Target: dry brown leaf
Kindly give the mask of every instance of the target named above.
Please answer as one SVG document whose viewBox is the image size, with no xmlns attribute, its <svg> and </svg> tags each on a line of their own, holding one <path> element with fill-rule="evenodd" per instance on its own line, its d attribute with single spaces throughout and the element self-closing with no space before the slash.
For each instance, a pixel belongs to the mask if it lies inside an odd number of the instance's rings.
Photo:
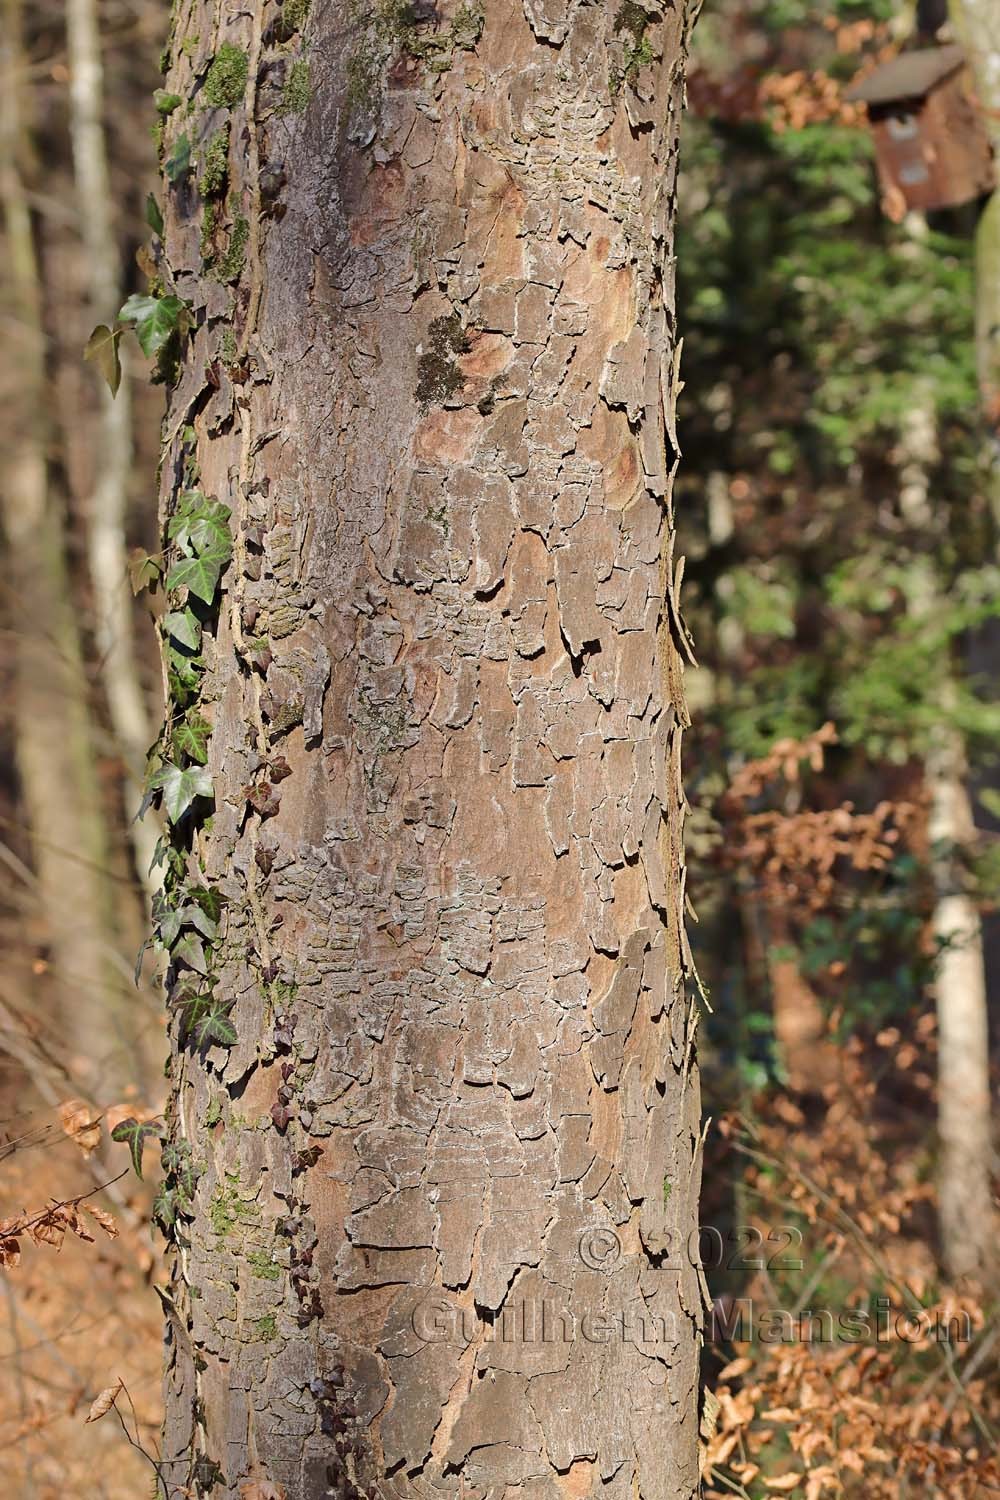
<svg viewBox="0 0 1000 1500">
<path fill-rule="evenodd" d="M 86 1423 L 95 1422 L 107 1414 L 115 1402 L 118 1395 L 124 1388 L 124 1381 L 119 1377 L 116 1383 L 102 1391 L 93 1402 L 85 1420 Z"/>
<path fill-rule="evenodd" d="M 27 1231 L 36 1245 L 47 1244 L 60 1248 L 65 1236 L 65 1225 L 57 1222 L 50 1216 L 36 1223 L 27 1225 Z"/>
<path fill-rule="evenodd" d="M 65 1134 L 75 1141 L 86 1156 L 90 1156 L 101 1142 L 101 1120 L 92 1107 L 79 1098 L 71 1098 L 58 1105 L 57 1111 L 62 1128 Z"/>
<path fill-rule="evenodd" d="M 137 1108 L 134 1102 L 110 1106 L 105 1112 L 104 1117 L 109 1133 L 113 1131 L 115 1127 L 123 1121 L 130 1118 L 142 1120 L 142 1112 Z"/>
<path fill-rule="evenodd" d="M 746 1357 L 740 1357 L 727 1364 L 719 1373 L 717 1380 L 722 1381 L 736 1378 L 744 1374 L 752 1368 L 752 1360 Z"/>
<path fill-rule="evenodd" d="M 81 1206 L 98 1224 L 102 1228 L 109 1238 L 114 1239 L 118 1237 L 119 1231 L 116 1222 L 109 1213 L 89 1203 L 84 1202 Z"/>
<path fill-rule="evenodd" d="M 0 1240 L 0 1267 L 6 1268 L 15 1267 L 19 1264 L 21 1255 L 20 1242 L 15 1236 L 3 1236 Z"/>
<path fill-rule="evenodd" d="M 801 1483 L 803 1476 L 798 1474 L 790 1473 L 771 1479 L 763 1479 L 765 1488 L 778 1492 L 785 1493 L 789 1492 L 795 1488 Z"/>
<path fill-rule="evenodd" d="M 245 1481 L 241 1483 L 239 1491 L 241 1500 L 287 1500 L 286 1493 L 284 1487 L 265 1479 Z"/>
</svg>

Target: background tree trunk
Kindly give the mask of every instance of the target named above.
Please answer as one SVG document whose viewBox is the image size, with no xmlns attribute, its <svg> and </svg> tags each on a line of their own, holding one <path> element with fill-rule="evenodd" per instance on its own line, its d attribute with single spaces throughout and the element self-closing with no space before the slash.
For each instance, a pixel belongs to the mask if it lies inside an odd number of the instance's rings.
<svg viewBox="0 0 1000 1500">
<path fill-rule="evenodd" d="M 210 642 L 200 708 L 212 721 L 213 818 L 174 825 L 175 857 L 228 899 L 209 978 L 237 1028 L 234 1046 L 184 1047 L 185 997 L 198 982 L 174 955 L 173 1143 L 200 1174 L 174 1267 L 164 1474 L 233 1497 L 248 1480 L 278 1484 L 292 1497 L 505 1493 L 685 1500 L 697 1493 L 698 1276 L 687 1250 L 700 1177 L 694 1006 L 686 999 L 680 751 L 684 706 L 670 506 L 676 373 L 671 239 L 686 22 L 676 9 L 545 0 L 311 8 L 287 0 L 283 9 L 196 4 L 179 11 L 165 88 L 184 102 L 167 120 L 168 158 L 186 132 L 195 166 L 169 189 L 164 244 L 168 284 L 192 305 L 196 329 L 167 413 L 164 514 L 190 483 L 231 505 L 235 551 Z M 225 187 L 205 170 L 226 152 Z"/>
<path fill-rule="evenodd" d="M 151 869 L 157 834 L 153 818 L 134 819 L 142 797 L 141 788 L 145 759 L 153 736 L 136 664 L 125 530 L 127 491 L 132 458 L 132 424 L 130 382 L 125 377 L 114 398 L 103 379 L 99 380 L 101 434 L 93 456 L 93 473 L 86 514 L 88 556 L 94 595 L 95 636 L 101 680 L 111 725 L 125 765 L 125 807 L 139 881 L 151 897 L 157 883 Z M 112 325 L 122 303 L 119 275 L 119 254 L 113 229 L 111 188 L 102 115 L 103 86 L 98 15 L 95 0 L 66 0 L 68 54 L 70 65 L 70 129 L 93 322 Z"/>
<path fill-rule="evenodd" d="M 986 972 L 980 915 L 967 881 L 975 833 L 966 781 L 968 770 L 963 736 L 954 721 L 956 693 L 953 664 L 947 658 L 941 663 L 939 691 L 942 721 L 933 726 L 923 768 L 929 797 L 928 830 L 931 874 L 935 891 L 931 927 L 937 950 L 933 987 L 938 1021 L 938 1214 L 942 1256 L 949 1276 L 984 1275 L 995 1261 L 991 1184 L 991 1113 Z M 930 474 L 937 455 L 937 419 L 930 385 L 910 414 L 901 440 L 900 509 L 904 520 L 928 538 L 928 554 L 915 563 L 914 611 L 923 619 L 937 620 L 948 608 L 931 551 L 938 529 L 930 494 Z"/>
<path fill-rule="evenodd" d="M 18 768 L 48 949 L 55 980 L 55 1015 L 48 1020 L 72 1059 L 75 1075 L 92 1096 L 111 1102 L 117 1089 L 133 1075 L 130 1037 L 125 1029 L 121 978 L 114 970 L 102 805 L 95 764 L 93 721 L 66 558 L 63 510 L 49 483 L 46 419 L 45 331 L 31 211 L 24 176 L 27 136 L 20 4 L 6 0 L 3 13 L 2 202 L 10 300 L 10 376 L 4 390 L 8 445 L 0 491 L 0 510 L 7 549 L 4 607 L 16 657 L 16 686 L 11 698 Z"/>
</svg>

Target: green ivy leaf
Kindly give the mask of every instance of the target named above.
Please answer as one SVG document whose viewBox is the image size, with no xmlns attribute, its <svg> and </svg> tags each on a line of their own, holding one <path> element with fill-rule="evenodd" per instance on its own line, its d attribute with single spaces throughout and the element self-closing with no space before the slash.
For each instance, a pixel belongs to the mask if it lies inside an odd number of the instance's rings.
<svg viewBox="0 0 1000 1500">
<path fill-rule="evenodd" d="M 227 536 L 225 542 L 215 541 L 195 557 L 179 559 L 171 569 L 166 580 L 166 588 L 171 589 L 186 587 L 193 594 L 208 604 L 212 602 L 220 578 L 232 555 L 232 545 Z"/>
<path fill-rule="evenodd" d="M 142 971 L 144 959 L 146 953 L 152 945 L 151 940 L 147 937 L 143 941 L 138 951 L 133 972 L 135 988 L 138 988 L 141 980 Z"/>
<path fill-rule="evenodd" d="M 215 545 L 232 545 L 228 524 L 231 514 L 229 506 L 196 490 L 189 490 L 182 493 L 175 512 L 169 519 L 167 529 L 168 537 L 176 542 L 185 552 L 201 552 Z"/>
<path fill-rule="evenodd" d="M 175 183 L 182 179 L 191 169 L 191 143 L 188 135 L 185 131 L 178 137 L 164 161 L 164 172 L 169 182 Z"/>
<path fill-rule="evenodd" d="M 142 548 L 136 548 L 131 552 L 128 567 L 133 595 L 137 595 L 145 588 L 152 589 L 163 573 L 163 563 L 162 554 L 149 554 Z"/>
<path fill-rule="evenodd" d="M 171 742 L 176 756 L 186 755 L 192 760 L 203 765 L 207 762 L 208 741 L 213 727 L 195 710 L 190 710 L 185 717 L 174 729 Z"/>
<path fill-rule="evenodd" d="M 187 894 L 201 909 L 213 923 L 218 923 L 226 903 L 226 897 L 216 889 L 202 886 L 190 888 Z"/>
<path fill-rule="evenodd" d="M 119 347 L 120 331 L 112 329 L 100 323 L 90 335 L 84 350 L 84 359 L 93 363 L 105 380 L 113 397 L 117 394 L 121 382 L 122 372 Z"/>
<path fill-rule="evenodd" d="M 168 635 L 190 650 L 198 651 L 201 643 L 202 626 L 189 606 L 184 609 L 167 613 L 163 620 L 163 626 Z"/>
<path fill-rule="evenodd" d="M 169 1142 L 162 1147 L 161 1162 L 165 1175 L 173 1180 L 181 1205 L 186 1208 L 190 1205 L 194 1195 L 199 1174 L 192 1161 L 190 1144 L 186 1141 L 180 1141 L 175 1143 Z"/>
<path fill-rule="evenodd" d="M 154 297 L 146 295 L 133 294 L 123 306 L 118 316 L 121 322 L 132 325 L 143 353 L 148 357 L 154 356 L 161 351 L 175 333 L 182 332 L 188 325 L 189 313 L 186 302 L 175 296 Z"/>
<path fill-rule="evenodd" d="M 157 1190 L 152 1207 L 152 1218 L 169 1239 L 177 1221 L 180 1207 L 177 1191 L 163 1183 Z"/>
<path fill-rule="evenodd" d="M 209 942 L 214 942 L 218 935 L 217 923 L 194 901 L 175 907 L 171 906 L 167 900 L 161 896 L 154 900 L 153 919 L 156 924 L 158 941 L 163 948 L 171 949 L 183 927 L 193 927 Z"/>
<path fill-rule="evenodd" d="M 204 977 L 208 975 L 208 965 L 202 941 L 198 935 L 193 933 L 187 933 L 176 941 L 172 948 L 172 959 L 186 963 L 193 970 Z"/>
<path fill-rule="evenodd" d="M 154 195 L 149 193 L 146 200 L 145 215 L 146 221 L 151 230 L 157 235 L 162 237 L 164 226 L 162 212 Z"/>
<path fill-rule="evenodd" d="M 204 994 L 190 1000 L 185 1006 L 182 1018 L 182 1040 L 193 1042 L 198 1051 L 214 1043 L 223 1046 L 233 1046 L 237 1040 L 237 1033 L 228 1015 L 232 1005 L 221 1001 L 211 994 Z"/>
<path fill-rule="evenodd" d="M 171 822 L 176 824 L 198 797 L 210 799 L 214 796 L 211 778 L 203 767 L 179 767 L 172 763 L 168 763 L 155 773 L 150 783 L 151 790 L 161 790 L 163 797 L 163 806 Z"/>
<path fill-rule="evenodd" d="M 133 1117 L 129 1117 L 115 1126 L 111 1133 L 112 1140 L 128 1145 L 133 1167 L 138 1178 L 142 1180 L 142 1159 L 145 1142 L 151 1137 L 158 1137 L 160 1132 L 157 1126 L 147 1122 L 140 1123 Z"/>
</svg>

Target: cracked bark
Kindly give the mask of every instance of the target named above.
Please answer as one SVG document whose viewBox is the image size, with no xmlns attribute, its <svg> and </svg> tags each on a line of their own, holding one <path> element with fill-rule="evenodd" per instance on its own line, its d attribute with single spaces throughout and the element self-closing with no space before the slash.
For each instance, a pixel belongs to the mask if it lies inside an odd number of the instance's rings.
<svg viewBox="0 0 1000 1500">
<path fill-rule="evenodd" d="M 196 106 L 168 125 L 167 146 L 184 125 L 197 153 L 225 121 L 201 85 L 223 41 L 250 55 L 246 95 L 231 111 L 226 220 L 248 219 L 247 264 L 231 288 L 201 265 L 201 208 L 191 179 L 168 192 L 164 251 L 178 292 L 192 303 L 198 325 L 167 414 L 163 501 L 167 512 L 180 481 L 182 427 L 194 422 L 202 489 L 232 504 L 237 538 L 205 693 L 217 807 L 193 854 L 229 899 L 216 989 L 235 1002 L 236 1047 L 173 1056 L 173 1130 L 191 1142 L 200 1173 L 189 1245 L 177 1254 L 168 1340 L 166 1476 L 231 1496 L 264 1478 L 293 1497 L 512 1493 L 684 1500 L 697 1492 L 697 1361 L 701 1292 L 684 1247 L 697 1210 L 699 1116 L 683 884 L 680 740 L 686 717 L 671 508 L 677 370 L 671 237 L 686 21 L 649 0 L 641 39 L 622 21 L 640 8 L 540 0 L 414 6 L 402 35 L 392 29 L 399 7 L 314 4 L 302 35 L 272 6 L 221 7 L 195 0 L 180 8 L 165 87 Z M 281 755 L 288 769 L 262 819 L 243 790 Z M 288 109 L 288 80 L 297 59 L 308 60 L 308 107 Z M 266 638 L 265 673 L 246 669 L 249 638 Z M 228 365 L 216 357 L 229 324 Z"/>
</svg>

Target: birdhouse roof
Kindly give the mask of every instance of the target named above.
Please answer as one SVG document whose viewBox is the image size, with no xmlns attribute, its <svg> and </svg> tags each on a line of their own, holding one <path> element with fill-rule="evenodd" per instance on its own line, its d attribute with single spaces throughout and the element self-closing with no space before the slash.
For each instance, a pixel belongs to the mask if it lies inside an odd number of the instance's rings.
<svg viewBox="0 0 1000 1500">
<path fill-rule="evenodd" d="M 861 101 L 871 105 L 887 104 L 903 99 L 922 99 L 938 84 L 955 72 L 965 63 L 962 47 L 953 45 L 904 52 L 879 67 L 851 87 L 844 97 L 850 102 Z"/>
</svg>

